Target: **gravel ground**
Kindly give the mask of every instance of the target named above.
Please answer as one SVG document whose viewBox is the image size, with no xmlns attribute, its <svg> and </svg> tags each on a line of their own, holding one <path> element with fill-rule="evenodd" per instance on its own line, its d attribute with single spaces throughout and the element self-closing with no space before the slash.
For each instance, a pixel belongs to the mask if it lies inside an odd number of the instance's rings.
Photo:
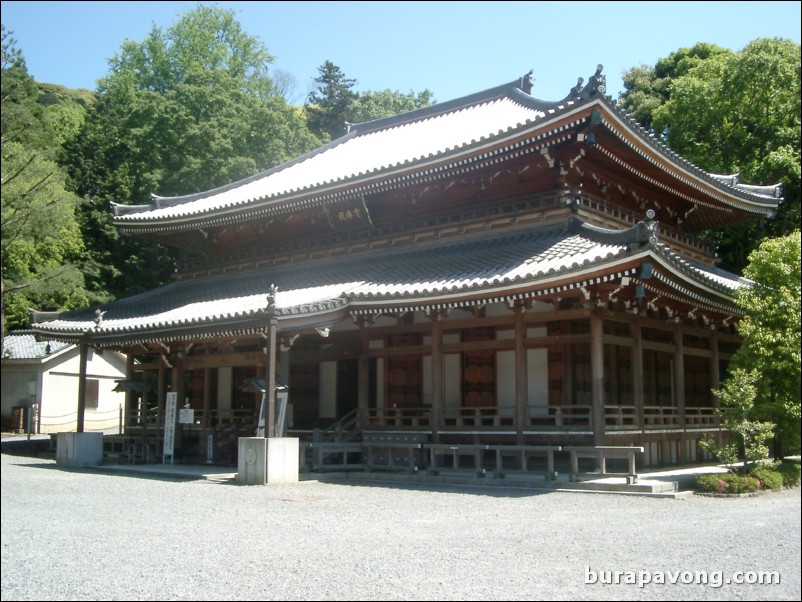
<svg viewBox="0 0 802 602">
<path fill-rule="evenodd" d="M 694 497 L 673 499 L 591 493 L 535 492 L 528 490 L 331 484 L 312 481 L 289 485 L 255 486 L 103 474 L 89 470 L 71 471 L 58 468 L 53 460 L 2 454 L 2 600 L 581 600 L 800 600 L 800 488 L 745 498 Z M 725 581 L 741 578 L 757 579 L 760 572 L 775 572 L 781 584 L 739 585 Z M 709 584 L 669 582 L 693 580 L 706 574 Z M 619 584 L 598 583 L 615 579 L 614 571 L 620 571 Z M 641 587 L 634 580 L 653 580 Z"/>
</svg>

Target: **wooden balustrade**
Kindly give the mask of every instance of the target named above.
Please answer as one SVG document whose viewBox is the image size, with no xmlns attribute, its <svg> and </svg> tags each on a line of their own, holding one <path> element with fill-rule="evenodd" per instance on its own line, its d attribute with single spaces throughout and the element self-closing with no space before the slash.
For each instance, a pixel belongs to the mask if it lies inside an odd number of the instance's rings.
<svg viewBox="0 0 802 602">
<path fill-rule="evenodd" d="M 431 428 L 431 410 L 428 408 L 368 408 L 365 419 L 366 423 L 365 427 L 420 428 Z"/>
</svg>

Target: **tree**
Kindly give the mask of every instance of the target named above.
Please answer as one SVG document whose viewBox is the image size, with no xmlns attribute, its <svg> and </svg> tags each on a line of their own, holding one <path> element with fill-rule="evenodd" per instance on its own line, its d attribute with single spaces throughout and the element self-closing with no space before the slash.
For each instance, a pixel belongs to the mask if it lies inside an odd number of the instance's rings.
<svg viewBox="0 0 802 602">
<path fill-rule="evenodd" d="M 713 439 L 705 436 L 700 442 L 701 446 L 731 468 L 738 462 L 740 450 L 743 449 L 743 469 L 747 469 L 749 463 L 763 463 L 769 459 L 769 449 L 767 444 L 773 437 L 774 423 L 760 420 L 756 417 L 755 401 L 757 396 L 757 382 L 760 373 L 756 370 L 735 369 L 719 391 L 715 391 L 721 402 L 722 427 L 734 435 L 734 440 L 719 444 Z"/>
<path fill-rule="evenodd" d="M 759 420 L 775 423 L 775 454 L 780 457 L 789 452 L 797 452 L 800 448 L 800 391 L 802 387 L 802 329 L 799 322 L 802 311 L 802 277 L 800 229 L 784 237 L 767 239 L 750 256 L 744 275 L 756 284 L 740 289 L 736 296 L 738 304 L 746 314 L 739 324 L 739 333 L 743 338 L 743 343 L 732 359 L 731 365 L 735 370 L 756 371 L 758 375 L 754 382 L 755 392 L 755 415 Z"/>
<path fill-rule="evenodd" d="M 38 93 L 35 83 L 27 72 L 24 59 L 10 33 L 2 26 L 2 127 L 1 148 L 2 158 L 0 195 L 2 199 L 2 304 L 3 337 L 8 329 L 27 325 L 29 308 L 44 310 L 60 310 L 86 306 L 89 301 L 80 271 L 75 265 L 83 246 L 75 214 L 78 198 L 65 190 L 63 172 L 52 159 L 54 134 L 37 101 Z"/>
<path fill-rule="evenodd" d="M 320 75 L 315 79 L 316 87 L 309 93 L 306 104 L 307 122 L 310 130 L 321 138 L 332 140 L 344 135 L 347 130 L 346 123 L 354 121 L 354 107 L 359 97 L 352 89 L 357 82 L 353 79 L 346 78 L 338 66 L 327 60 L 318 70 Z"/>
<path fill-rule="evenodd" d="M 391 116 L 414 110 L 432 105 L 434 101 L 432 92 L 427 89 L 416 95 L 413 91 L 406 94 L 388 89 L 378 92 L 366 91 L 359 96 L 353 110 L 352 118 L 355 123 L 360 123 Z"/>
<path fill-rule="evenodd" d="M 757 184 L 783 183 L 785 200 L 775 220 L 762 219 L 705 233 L 703 238 L 719 247 L 723 267 L 739 273 L 744 267 L 749 254 L 765 236 L 783 236 L 793 231 L 800 222 L 800 46 L 787 39 L 756 39 L 736 54 L 710 45 L 697 45 L 692 49 L 680 51 L 659 62 L 652 75 L 640 68 L 631 70 L 625 77 L 626 90 L 621 98 L 622 105 L 671 148 L 696 165 L 712 173 L 740 173 L 742 181 Z"/>
<path fill-rule="evenodd" d="M 79 217 L 85 237 L 93 242 L 86 261 L 94 267 L 86 272 L 93 290 L 117 297 L 147 290 L 168 280 L 176 258 L 173 251 L 131 238 L 120 238 L 111 223 L 110 202 L 148 204 L 153 193 L 165 196 L 187 194 L 220 186 L 280 164 L 317 146 L 320 142 L 309 132 L 301 115 L 282 98 L 278 85 L 269 78 L 268 67 L 273 59 L 261 42 L 245 33 L 231 11 L 214 7 L 200 6 L 184 15 L 166 32 L 156 26 L 142 43 L 127 41 L 110 63 L 110 73 L 99 82 L 97 100 L 77 134 L 66 143 L 62 159 L 76 193 L 91 200 Z"/>
<path fill-rule="evenodd" d="M 647 65 L 632 68 L 623 75 L 624 90 L 619 97 L 619 104 L 646 129 L 652 130 L 654 112 L 670 99 L 670 84 L 677 78 L 685 75 L 695 66 L 714 55 L 732 52 L 726 49 L 707 43 L 699 43 L 690 48 L 683 48 L 658 61 L 654 67 Z"/>
</svg>

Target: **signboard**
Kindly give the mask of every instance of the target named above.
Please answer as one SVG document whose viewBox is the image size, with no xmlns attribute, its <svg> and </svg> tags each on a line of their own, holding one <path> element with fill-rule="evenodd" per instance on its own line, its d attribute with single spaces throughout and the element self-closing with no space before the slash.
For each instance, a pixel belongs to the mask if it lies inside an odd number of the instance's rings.
<svg viewBox="0 0 802 602">
<path fill-rule="evenodd" d="M 266 437 L 265 426 L 267 421 L 266 417 L 267 407 L 266 408 L 267 400 L 267 396 L 265 392 L 262 392 L 260 409 L 259 414 L 257 430 L 256 435 L 258 437 Z"/>
<path fill-rule="evenodd" d="M 181 408 L 178 412 L 178 420 L 179 424 L 194 424 L 194 409 Z"/>
<path fill-rule="evenodd" d="M 164 435 L 163 458 L 163 463 L 165 463 L 166 456 L 170 456 L 172 465 L 173 461 L 175 437 L 176 421 L 177 392 L 170 392 L 166 394 Z"/>
<path fill-rule="evenodd" d="M 276 391 L 276 400 L 278 408 L 277 431 L 276 435 L 280 437 L 286 436 L 286 415 L 288 396 L 288 391 Z"/>
</svg>

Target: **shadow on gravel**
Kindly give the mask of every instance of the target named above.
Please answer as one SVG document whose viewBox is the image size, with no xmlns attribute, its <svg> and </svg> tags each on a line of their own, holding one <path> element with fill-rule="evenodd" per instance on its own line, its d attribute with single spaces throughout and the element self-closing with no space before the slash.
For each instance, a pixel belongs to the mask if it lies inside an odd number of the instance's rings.
<svg viewBox="0 0 802 602">
<path fill-rule="evenodd" d="M 322 484 L 338 485 L 362 488 L 376 488 L 449 494 L 460 493 L 464 494 L 502 498 L 513 498 L 528 497 L 553 493 L 554 490 L 544 488 L 511 486 L 491 483 L 474 485 L 458 484 L 444 484 L 418 483 L 391 481 L 380 481 L 368 482 L 331 479 L 318 481 Z"/>
</svg>

